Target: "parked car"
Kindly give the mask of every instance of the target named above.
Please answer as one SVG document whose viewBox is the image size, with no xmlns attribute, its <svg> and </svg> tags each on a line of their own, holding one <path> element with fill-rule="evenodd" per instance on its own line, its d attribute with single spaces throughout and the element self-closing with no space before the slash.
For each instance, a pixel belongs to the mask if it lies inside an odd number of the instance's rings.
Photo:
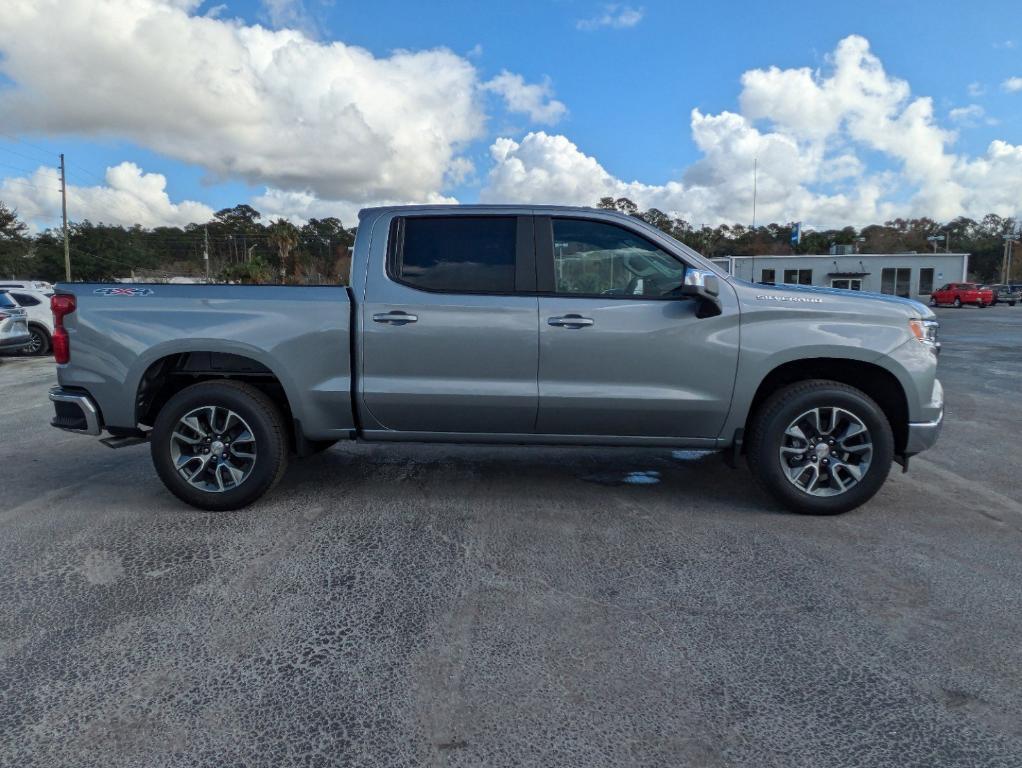
<svg viewBox="0 0 1022 768">
<path fill-rule="evenodd" d="M 949 283 L 934 291 L 931 295 L 930 302 L 931 306 L 944 305 L 950 305 L 960 307 L 965 304 L 972 304 L 982 308 L 994 304 L 994 293 L 990 288 L 974 283 Z"/>
<path fill-rule="evenodd" d="M 1014 306 L 1020 301 L 1022 301 L 1022 287 L 1008 284 L 995 284 L 990 287 L 994 294 L 994 304 L 1001 303 L 1006 303 L 1010 306 Z"/>
<path fill-rule="evenodd" d="M 689 248 L 639 219 L 614 212 L 562 207 L 426 206 L 377 208 L 361 212 L 349 287 L 309 286 L 59 284 L 53 300 L 58 387 L 51 391 L 57 428 L 93 435 L 110 432 L 113 446 L 148 440 L 157 473 L 172 493 L 198 508 L 226 511 L 254 502 L 282 477 L 291 451 L 302 457 L 342 440 L 637 446 L 723 450 L 730 463 L 745 453 L 755 480 L 795 512 L 835 515 L 863 504 L 883 485 L 891 466 L 933 445 L 942 427 L 944 393 L 937 377 L 937 324 L 930 308 L 909 299 L 800 286 L 767 287 L 737 280 Z"/>
<path fill-rule="evenodd" d="M 45 355 L 50 351 L 53 328 L 53 318 L 50 306 L 50 294 L 27 289 L 6 289 L 6 293 L 18 305 L 25 310 L 31 339 L 30 344 L 22 350 L 24 354 L 35 355 Z"/>
<path fill-rule="evenodd" d="M 42 292 L 48 294 L 53 294 L 53 285 L 45 281 L 0 281 L 0 290 L 11 289 L 23 289 Z"/>
<path fill-rule="evenodd" d="M 31 342 L 31 336 L 28 329 L 25 311 L 18 306 L 5 292 L 0 291 L 0 351 L 19 351 Z"/>
</svg>

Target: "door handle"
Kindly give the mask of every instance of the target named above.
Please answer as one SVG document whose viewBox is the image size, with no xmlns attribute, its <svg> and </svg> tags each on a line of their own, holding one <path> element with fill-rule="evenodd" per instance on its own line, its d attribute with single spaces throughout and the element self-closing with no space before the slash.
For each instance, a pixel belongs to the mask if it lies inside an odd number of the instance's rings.
<svg viewBox="0 0 1022 768">
<path fill-rule="evenodd" d="M 569 314 L 558 317 L 549 317 L 547 323 L 552 326 L 563 327 L 571 329 L 577 329 L 594 325 L 594 319 L 583 317 L 576 314 Z"/>
<path fill-rule="evenodd" d="M 386 323 L 399 326 L 411 323 L 417 322 L 418 318 L 416 315 L 397 310 L 386 313 L 379 313 L 372 316 L 373 322 Z"/>
</svg>

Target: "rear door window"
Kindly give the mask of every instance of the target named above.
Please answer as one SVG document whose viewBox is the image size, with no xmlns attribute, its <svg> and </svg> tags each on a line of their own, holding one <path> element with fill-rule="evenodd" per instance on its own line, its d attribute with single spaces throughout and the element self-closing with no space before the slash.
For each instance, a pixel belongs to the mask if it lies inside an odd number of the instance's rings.
<svg viewBox="0 0 1022 768">
<path fill-rule="evenodd" d="M 41 303 L 38 299 L 30 295 L 18 293 L 12 293 L 13 298 L 23 307 L 36 306 Z"/>
<path fill-rule="evenodd" d="M 410 286 L 432 291 L 459 293 L 513 293 L 515 288 L 516 242 L 517 216 L 452 216 L 444 217 L 410 216 L 395 220 L 391 235 L 390 273 L 393 278 Z"/>
</svg>

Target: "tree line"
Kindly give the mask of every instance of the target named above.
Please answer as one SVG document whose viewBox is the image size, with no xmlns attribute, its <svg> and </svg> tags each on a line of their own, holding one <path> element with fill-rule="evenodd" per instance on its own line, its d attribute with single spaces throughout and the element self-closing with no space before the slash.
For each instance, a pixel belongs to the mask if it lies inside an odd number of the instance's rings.
<svg viewBox="0 0 1022 768">
<path fill-rule="evenodd" d="M 128 227 L 81 221 L 68 226 L 73 276 L 74 280 L 103 281 L 129 277 L 156 280 L 187 276 L 224 282 L 293 283 L 338 283 L 347 281 L 350 249 L 357 229 L 344 227 L 338 218 L 311 219 L 301 227 L 281 218 L 264 223 L 261 213 L 244 204 L 218 211 L 210 221 L 179 227 Z M 933 249 L 928 237 L 944 235 L 938 247 L 972 254 L 969 267 L 975 279 L 984 282 L 999 282 L 1005 236 L 1017 231 L 1018 219 L 989 214 L 978 220 L 961 216 L 943 224 L 930 218 L 896 219 L 858 229 L 854 227 L 803 232 L 799 244 L 791 245 L 792 222 L 751 227 L 739 224 L 698 227 L 654 208 L 643 211 L 630 199 L 603 197 L 597 207 L 616 210 L 645 221 L 708 257 L 827 253 L 831 245 L 853 246 L 861 253 L 927 252 Z M 0 277 L 58 281 L 64 278 L 63 235 L 58 228 L 31 234 L 16 212 L 0 201 Z M 1022 259 L 1017 259 L 1016 279 L 1022 271 Z"/>
<path fill-rule="evenodd" d="M 944 224 L 927 217 L 911 219 L 900 218 L 858 229 L 852 226 L 836 229 L 802 232 L 801 241 L 793 246 L 790 240 L 795 222 L 783 224 L 772 223 L 754 228 L 740 224 L 696 227 L 681 218 L 674 218 L 655 208 L 642 211 L 630 199 L 605 197 L 598 202 L 598 208 L 614 210 L 642 219 L 707 257 L 803 254 L 827 254 L 831 245 L 853 246 L 861 253 L 879 253 L 932 252 L 933 244 L 927 237 L 942 236 L 946 239 L 937 242 L 938 249 L 971 254 L 968 266 L 975 280 L 988 283 L 1000 281 L 1005 236 L 1017 232 L 1020 221 L 1015 218 L 988 214 L 978 221 L 962 215 Z M 1022 259 L 1016 259 L 1015 279 L 1022 277 Z"/>
<path fill-rule="evenodd" d="M 346 229 L 338 218 L 311 219 L 301 227 L 281 218 L 263 223 L 261 213 L 246 204 L 217 211 L 210 221 L 179 227 L 128 227 L 83 221 L 68 225 L 73 280 L 102 281 L 133 277 L 158 282 L 178 275 L 224 282 L 261 283 L 339 283 L 347 280 L 350 247 L 354 241 L 355 228 Z M 0 277 L 59 281 L 65 276 L 63 232 L 55 227 L 32 235 L 16 213 L 0 200 Z"/>
</svg>

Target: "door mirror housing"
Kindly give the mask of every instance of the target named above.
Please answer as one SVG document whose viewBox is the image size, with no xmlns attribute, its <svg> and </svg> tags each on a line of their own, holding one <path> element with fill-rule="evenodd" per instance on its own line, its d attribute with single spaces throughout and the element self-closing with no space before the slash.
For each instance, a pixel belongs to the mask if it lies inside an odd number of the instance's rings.
<svg viewBox="0 0 1022 768">
<path fill-rule="evenodd" d="M 699 317 L 717 316 L 721 311 L 721 304 L 719 298 L 719 277 L 711 271 L 690 268 L 685 271 L 681 293 L 686 296 L 690 296 L 700 301 Z"/>
</svg>

